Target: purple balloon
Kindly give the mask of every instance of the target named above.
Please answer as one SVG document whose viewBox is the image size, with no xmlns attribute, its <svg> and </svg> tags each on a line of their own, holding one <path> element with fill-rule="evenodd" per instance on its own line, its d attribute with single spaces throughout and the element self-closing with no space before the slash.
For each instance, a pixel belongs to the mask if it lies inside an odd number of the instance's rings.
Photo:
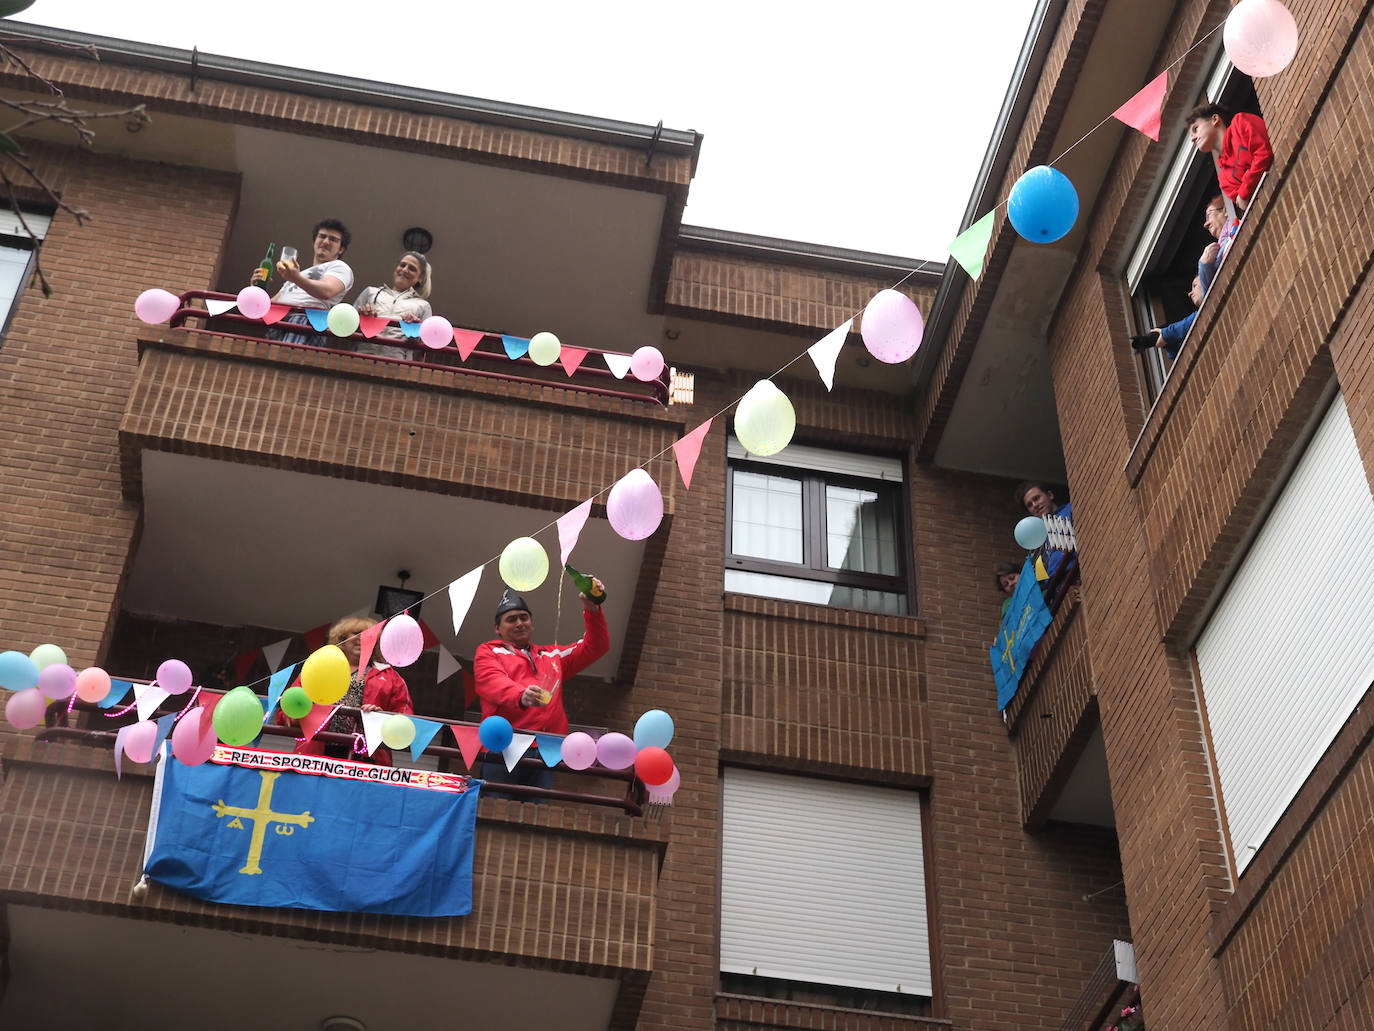
<svg viewBox="0 0 1374 1031">
<path fill-rule="evenodd" d="M 597 742 L 597 758 L 601 765 L 613 770 L 624 770 L 633 764 L 638 750 L 632 739 L 622 734 L 613 732 L 603 735 Z"/>
<path fill-rule="evenodd" d="M 574 770 L 584 770 L 590 767 L 595 761 L 597 757 L 597 744 L 589 735 L 583 732 L 574 732 L 565 737 L 562 743 L 561 754 L 564 764 Z"/>
<path fill-rule="evenodd" d="M 381 631 L 379 643 L 383 658 L 392 666 L 405 667 L 414 663 L 423 650 L 423 633 L 417 621 L 407 614 L 403 613 L 390 618 Z"/>
<path fill-rule="evenodd" d="M 420 338 L 423 345 L 431 349 L 443 349 L 454 342 L 452 325 L 446 318 L 436 315 L 432 315 L 421 322 L 420 330 Z"/>
<path fill-rule="evenodd" d="M 861 333 L 866 349 L 879 361 L 890 364 L 902 363 L 916 353 L 922 340 L 924 325 L 919 309 L 911 299 L 893 289 L 883 289 L 871 299 L 864 311 L 861 324 Z"/>
<path fill-rule="evenodd" d="M 48 701 L 36 687 L 16 692 L 6 701 L 5 712 L 7 721 L 13 726 L 19 729 L 29 729 L 36 726 L 43 721 Z"/>
<path fill-rule="evenodd" d="M 182 764 L 190 766 L 200 765 L 209 760 L 218 741 L 211 724 L 205 717 L 206 709 L 202 706 L 197 706 L 180 719 L 176 724 L 171 735 L 171 742 L 173 754 Z"/>
<path fill-rule="evenodd" d="M 151 761 L 158 731 L 156 722 L 148 720 L 136 724 L 128 730 L 123 739 L 124 754 L 132 761 L 138 763 L 147 763 Z"/>
<path fill-rule="evenodd" d="M 69 698 L 75 692 L 77 675 L 73 668 L 63 663 L 56 663 L 45 667 L 39 672 L 37 688 L 47 698 L 56 700 Z"/>
<path fill-rule="evenodd" d="M 157 684 L 171 695 L 177 695 L 185 693 L 192 685 L 193 675 L 190 669 L 183 661 L 176 659 L 169 659 L 162 662 L 158 667 L 156 677 Z"/>
<path fill-rule="evenodd" d="M 681 775 L 679 769 L 675 766 L 671 776 L 665 784 L 648 788 L 648 799 L 650 803 L 659 804 L 666 804 L 671 801 L 681 784 Z"/>
<path fill-rule="evenodd" d="M 244 288 L 238 293 L 236 303 L 240 313 L 249 319 L 260 319 L 270 310 L 271 300 L 267 292 L 259 286 L 249 286 Z"/>
<path fill-rule="evenodd" d="M 135 301 L 135 313 L 140 320 L 148 324 L 159 324 L 168 321 L 180 307 L 180 298 L 166 290 L 154 288 L 142 292 Z"/>
<path fill-rule="evenodd" d="M 663 499 L 660 490 L 646 471 L 641 468 L 633 470 L 612 486 L 607 501 L 607 515 L 613 530 L 622 537 L 629 540 L 642 540 L 653 534 L 660 524 L 663 516 Z"/>
</svg>

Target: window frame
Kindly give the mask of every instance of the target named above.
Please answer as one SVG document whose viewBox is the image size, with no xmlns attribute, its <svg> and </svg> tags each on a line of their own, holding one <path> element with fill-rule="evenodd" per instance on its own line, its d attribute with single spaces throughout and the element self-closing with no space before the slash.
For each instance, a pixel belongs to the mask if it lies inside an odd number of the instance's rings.
<svg viewBox="0 0 1374 1031">
<path fill-rule="evenodd" d="M 54 213 L 49 210 L 34 210 L 21 203 L 20 208 L 25 220 L 21 222 L 12 204 L 0 204 L 0 247 L 28 253 L 28 258 L 17 284 L 14 295 L 6 309 L 0 315 L 0 347 L 7 337 L 17 308 L 33 277 L 38 248 L 47 237 Z M 24 221 L 28 224 L 32 237 L 24 230 Z"/>
</svg>

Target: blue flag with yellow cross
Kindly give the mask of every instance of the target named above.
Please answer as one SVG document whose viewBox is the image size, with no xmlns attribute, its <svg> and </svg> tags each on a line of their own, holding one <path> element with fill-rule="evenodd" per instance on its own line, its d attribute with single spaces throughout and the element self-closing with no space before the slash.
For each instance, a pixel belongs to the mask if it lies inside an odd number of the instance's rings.
<svg viewBox="0 0 1374 1031">
<path fill-rule="evenodd" d="M 1015 695 L 1025 666 L 1035 645 L 1051 622 L 1052 616 L 1044 601 L 1032 559 L 1028 556 L 1022 568 L 1017 585 L 998 631 L 997 640 L 990 649 L 990 656 L 997 688 L 998 710 L 1004 710 Z"/>
</svg>

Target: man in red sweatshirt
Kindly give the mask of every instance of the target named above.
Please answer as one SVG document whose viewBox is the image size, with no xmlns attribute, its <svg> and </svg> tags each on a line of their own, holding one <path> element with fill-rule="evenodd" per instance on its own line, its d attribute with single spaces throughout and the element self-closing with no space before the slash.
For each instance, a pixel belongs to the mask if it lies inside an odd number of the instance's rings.
<svg viewBox="0 0 1374 1031">
<path fill-rule="evenodd" d="M 1261 178 L 1272 164 L 1273 152 L 1264 121 L 1257 115 L 1242 113 L 1233 115 L 1218 103 L 1199 105 L 1187 114 L 1190 138 L 1197 150 L 1217 157 L 1218 179 L 1221 190 L 1241 211 L 1248 207 Z"/>
</svg>

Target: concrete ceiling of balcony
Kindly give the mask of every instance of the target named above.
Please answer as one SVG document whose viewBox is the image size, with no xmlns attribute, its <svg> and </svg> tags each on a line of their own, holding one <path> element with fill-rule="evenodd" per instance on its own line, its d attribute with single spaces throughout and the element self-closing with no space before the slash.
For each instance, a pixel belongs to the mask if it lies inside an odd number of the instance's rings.
<svg viewBox="0 0 1374 1031">
<path fill-rule="evenodd" d="M 1106 752 L 1102 730 L 1099 724 L 1086 743 L 1070 774 L 1048 814 L 1048 819 L 1057 822 L 1084 824 L 1105 827 L 1115 827 L 1115 822 Z"/>
<path fill-rule="evenodd" d="M 500 552 L 512 537 L 531 533 L 562 514 L 375 484 L 148 450 L 143 451 L 144 528 L 124 597 L 124 609 L 135 614 L 229 626 L 254 626 L 300 632 L 355 612 L 370 614 L 379 584 L 396 585 L 398 570 L 410 570 L 409 589 L 441 593 L 423 604 L 421 615 L 452 654 L 470 660 L 478 644 L 492 637 L 492 614 L 503 587 L 494 563 L 488 565 L 461 635 L 454 636 L 446 585 Z M 645 545 L 618 538 L 604 518 L 591 518 L 584 530 L 572 562 L 604 579 L 611 596 L 606 609 L 612 639 L 611 651 L 587 671 L 588 676 L 610 678 L 617 670 L 635 586 L 640 574 Z M 552 575 L 542 588 L 525 594 L 535 616 L 536 640 L 569 642 L 583 633 L 580 600 L 566 578 L 555 638 L 556 581 Z M 556 535 L 549 530 L 540 536 L 557 569 Z"/>
<path fill-rule="evenodd" d="M 0 1007 L 0 1025 L 13 1028 L 76 1027 L 137 1031 L 158 1028 L 196 1028 L 202 1031 L 234 1031 L 249 1026 L 295 1031 L 317 1031 L 325 1017 L 343 1015 L 357 1019 L 370 1031 L 398 1028 L 480 1027 L 536 1028 L 554 1024 L 567 1031 L 602 1031 L 609 1023 L 619 983 L 608 979 L 172 924 L 10 904 L 7 908 L 8 977 Z"/>
</svg>

